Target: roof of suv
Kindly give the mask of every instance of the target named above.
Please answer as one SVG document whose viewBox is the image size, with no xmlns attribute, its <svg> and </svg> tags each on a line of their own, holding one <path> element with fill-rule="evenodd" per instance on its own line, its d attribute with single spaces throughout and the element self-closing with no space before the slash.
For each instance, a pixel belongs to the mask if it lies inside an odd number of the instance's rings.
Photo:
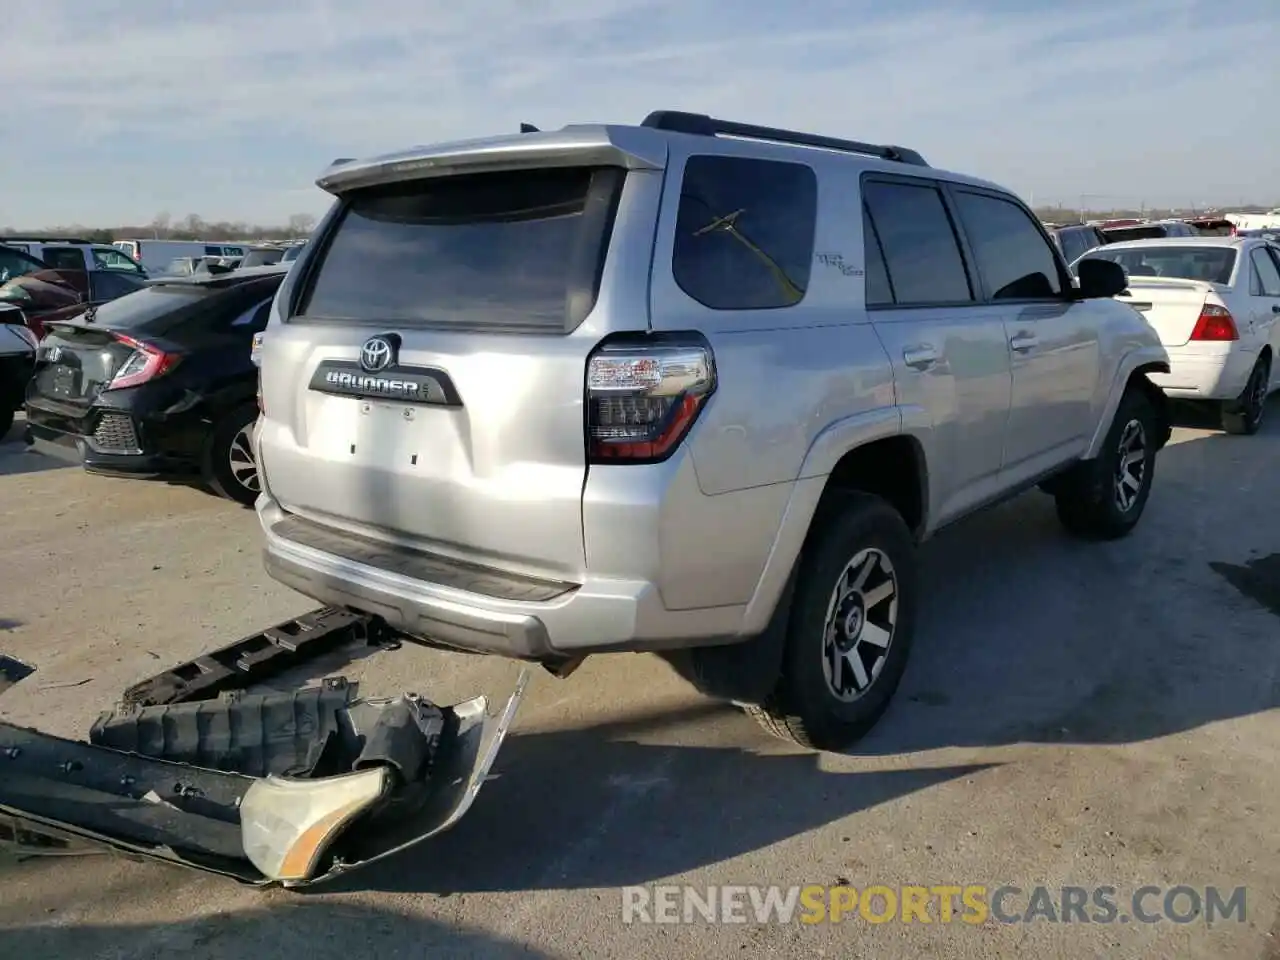
<svg viewBox="0 0 1280 960">
<path fill-rule="evenodd" d="M 620 165 L 630 169 L 661 169 L 666 166 L 669 142 L 675 138 L 713 140 L 722 145 L 750 143 L 751 153 L 793 160 L 806 153 L 849 158 L 873 170 L 900 174 L 927 173 L 933 177 L 1007 193 L 1007 189 L 991 182 L 929 166 L 918 152 L 906 148 L 853 141 L 716 119 L 703 115 L 657 110 L 639 125 L 573 124 L 556 131 L 540 131 L 526 125 L 521 133 L 418 146 L 362 160 L 343 159 L 334 161 L 316 181 L 321 188 L 336 195 L 367 186 L 454 173 L 551 165 L 570 157 L 576 163 Z"/>
</svg>

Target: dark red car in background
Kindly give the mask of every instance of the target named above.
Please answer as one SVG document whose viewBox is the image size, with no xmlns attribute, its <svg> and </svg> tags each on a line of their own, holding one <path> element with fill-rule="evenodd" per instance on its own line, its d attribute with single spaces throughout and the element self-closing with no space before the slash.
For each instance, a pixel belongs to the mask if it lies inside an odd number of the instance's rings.
<svg viewBox="0 0 1280 960">
<path fill-rule="evenodd" d="M 92 271 L 42 268 L 11 277 L 0 284 L 0 303 L 12 304 L 22 310 L 28 326 L 38 338 L 44 336 L 44 323 L 54 321 L 67 320 L 80 314 L 90 306 L 111 301 L 143 288 L 147 282 L 145 276 L 112 270 L 98 270 Z"/>
</svg>

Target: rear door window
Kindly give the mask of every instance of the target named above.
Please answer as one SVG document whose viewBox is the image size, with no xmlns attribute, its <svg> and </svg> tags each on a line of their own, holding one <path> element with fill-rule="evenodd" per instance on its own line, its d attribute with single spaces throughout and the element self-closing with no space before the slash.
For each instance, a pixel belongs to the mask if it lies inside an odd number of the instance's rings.
<svg viewBox="0 0 1280 960">
<path fill-rule="evenodd" d="M 869 214 L 864 203 L 863 213 L 866 303 L 868 307 L 889 305 L 894 302 L 893 290 L 889 278 L 880 242 Z"/>
<path fill-rule="evenodd" d="M 689 157 L 684 168 L 672 258 L 672 273 L 677 284 L 690 297 L 708 307 L 719 310 L 773 309 L 792 306 L 804 299 L 812 267 L 817 210 L 817 182 L 813 170 L 804 164 L 749 158 L 707 155 Z"/>
<path fill-rule="evenodd" d="M 931 184 L 867 181 L 863 186 L 864 201 L 882 248 L 895 303 L 899 305 L 923 305 L 970 302 L 973 296 L 964 262 L 952 223 L 939 190 Z"/>
<path fill-rule="evenodd" d="M 4 283 L 11 279 L 46 268 L 45 264 L 40 261 L 21 251 L 0 245 L 0 283 Z"/>
<path fill-rule="evenodd" d="M 1027 212 L 1010 200 L 958 189 L 955 194 L 960 216 L 971 246 L 978 270 L 985 282 L 988 294 L 992 300 L 1055 298 L 1061 296 L 1063 285 L 1053 249 Z"/>
<path fill-rule="evenodd" d="M 1253 250 L 1251 257 L 1254 265 L 1257 282 L 1257 294 L 1267 297 L 1280 297 L 1280 273 L 1277 269 L 1276 264 L 1263 247 L 1258 247 Z"/>
<path fill-rule="evenodd" d="M 46 246 L 42 249 L 41 258 L 51 268 L 63 270 L 83 270 L 87 268 L 84 254 L 80 248 Z"/>
<path fill-rule="evenodd" d="M 465 328 L 564 331 L 577 327 L 594 305 L 617 199 L 626 172 L 618 168 L 557 168 L 430 178 L 358 191 L 348 199 L 338 222 L 324 240 L 307 289 L 301 292 L 295 319 Z"/>
</svg>

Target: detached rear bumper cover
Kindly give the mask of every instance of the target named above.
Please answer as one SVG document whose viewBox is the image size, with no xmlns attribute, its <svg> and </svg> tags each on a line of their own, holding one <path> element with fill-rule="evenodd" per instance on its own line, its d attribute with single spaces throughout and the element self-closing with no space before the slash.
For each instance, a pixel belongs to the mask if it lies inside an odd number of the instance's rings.
<svg viewBox="0 0 1280 960">
<path fill-rule="evenodd" d="M 315 883 L 380 860 L 451 828 L 468 810 L 489 773 L 525 691 L 529 673 L 523 670 L 502 712 L 491 717 L 484 696 L 441 709 L 425 707 L 442 721 L 434 726 L 420 721 L 425 711 L 403 709 L 426 703 L 415 698 L 353 701 L 342 706 L 340 723 L 355 731 L 357 747 L 333 776 L 248 776 L 231 768 L 270 770 L 283 762 L 310 775 L 333 768 L 335 724 L 299 724 L 290 746 L 309 737 L 315 742 L 283 759 L 278 743 L 255 742 L 257 748 L 216 733 L 219 726 L 232 731 L 231 713 L 261 707 L 238 698 L 147 709 L 99 721 L 94 730 L 95 743 L 71 741 L 0 721 L 0 839 L 31 855 L 67 852 L 78 843 L 181 865 L 257 885 L 279 882 L 291 887 Z M 271 809 L 275 798 L 297 793 L 317 797 L 329 791 L 337 803 L 325 824 L 290 819 L 290 811 Z M 310 834 L 311 855 L 290 858 L 287 851 L 270 861 L 282 869 L 264 871 L 263 840 L 269 833 L 291 827 Z M 148 746 L 146 731 L 182 722 L 181 711 L 202 734 L 185 746 Z M 342 797 L 342 784 L 358 780 L 380 786 L 357 803 Z M 203 766 L 102 746 L 102 741 L 154 754 L 188 752 Z M 313 812 L 325 803 L 311 799 L 301 807 Z M 327 692 L 312 698 L 321 705 Z"/>
</svg>

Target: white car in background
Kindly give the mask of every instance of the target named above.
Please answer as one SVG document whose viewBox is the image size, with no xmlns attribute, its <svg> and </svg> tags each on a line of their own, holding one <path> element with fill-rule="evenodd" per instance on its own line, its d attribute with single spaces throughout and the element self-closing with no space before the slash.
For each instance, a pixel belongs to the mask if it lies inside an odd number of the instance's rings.
<svg viewBox="0 0 1280 960">
<path fill-rule="evenodd" d="M 1252 436 L 1261 426 L 1267 397 L 1278 386 L 1276 357 L 1280 350 L 1280 245 L 1261 237 L 1201 237 L 1120 242 L 1092 250 L 1080 259 L 1105 259 L 1121 264 L 1129 278 L 1129 287 L 1115 299 L 1129 304 L 1142 313 L 1160 337 L 1170 357 L 1171 373 L 1149 375 L 1171 398 L 1214 402 L 1218 407 L 1224 431 Z"/>
</svg>

